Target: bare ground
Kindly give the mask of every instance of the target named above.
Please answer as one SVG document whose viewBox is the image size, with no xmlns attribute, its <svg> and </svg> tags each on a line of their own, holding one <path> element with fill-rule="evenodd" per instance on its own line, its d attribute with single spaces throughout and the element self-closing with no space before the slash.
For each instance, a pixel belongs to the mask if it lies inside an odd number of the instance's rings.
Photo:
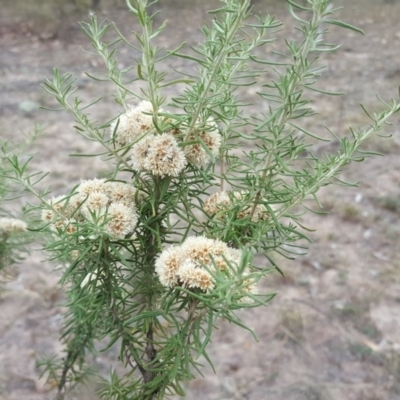
<svg viewBox="0 0 400 400">
<path fill-rule="evenodd" d="M 330 213 L 324 217 L 309 215 L 304 222 L 316 229 L 308 254 L 294 261 L 280 260 L 286 278 L 276 274 L 264 282 L 265 289 L 279 293 L 267 308 L 242 312 L 242 317 L 255 331 L 260 341 L 256 341 L 246 332 L 221 320 L 209 351 L 215 364 L 216 375 L 206 366 L 203 378 L 196 379 L 187 386 L 187 399 L 312 400 L 400 400 L 400 249 L 399 245 L 400 189 L 399 155 L 400 143 L 400 117 L 396 116 L 386 131 L 394 136 L 390 139 L 372 139 L 367 146 L 386 155 L 348 166 L 342 178 L 360 182 L 359 188 L 328 187 L 321 195 L 322 204 Z M 55 104 L 39 87 L 44 75 L 49 76 L 56 65 L 77 75 L 80 94 L 86 101 L 102 94 L 106 98 L 96 109 L 95 118 L 106 120 L 119 111 L 112 99 L 111 86 L 97 87 L 86 78 L 82 71 L 96 72 L 103 67 L 99 59 L 80 51 L 79 46 L 89 49 L 89 44 L 75 22 L 85 15 L 71 15 L 69 9 L 32 20 L 22 14 L 16 15 L 6 8 L 0 16 L 0 124 L 4 138 L 20 141 L 36 122 L 42 122 L 46 129 L 34 146 L 35 157 L 31 169 L 52 171 L 47 183 L 56 195 L 63 193 L 82 178 L 92 178 L 95 170 L 99 176 L 106 169 L 100 160 L 67 158 L 70 153 L 93 151 L 92 145 L 74 133 L 72 118 L 65 113 L 53 113 L 37 109 Z M 319 87 L 347 92 L 346 98 L 316 96 L 314 106 L 318 114 L 313 130 L 320 131 L 325 123 L 341 135 L 348 133 L 348 126 L 368 123 L 357 103 L 362 102 L 368 107 L 379 107 L 375 92 L 385 99 L 397 96 L 400 79 L 400 49 L 399 2 L 354 0 L 342 10 L 341 18 L 366 30 L 365 37 L 332 27 L 330 41 L 342 44 L 342 48 L 324 58 L 328 68 L 322 77 Z M 18 280 L 6 285 L 0 296 L 0 398 L 11 400 L 37 400 L 52 397 L 51 388 L 38 378 L 34 360 L 39 354 L 62 351 L 58 338 L 63 309 L 58 305 L 63 296 L 57 285 L 58 276 L 42 254 L 36 252 L 21 264 Z M 160 43 L 171 48 L 184 39 L 193 44 L 201 40 L 200 33 L 193 28 L 204 21 L 207 2 L 186 2 L 166 1 L 161 14 L 171 22 Z M 103 14 L 126 32 L 136 27 L 126 12 L 103 4 Z M 257 9 L 267 8 L 293 32 L 293 25 L 282 3 L 258 0 Z M 110 362 L 115 360 L 114 353 L 98 356 L 95 361 L 101 373 L 106 373 Z M 267 106 L 254 97 L 255 89 L 243 93 L 246 98 L 253 99 L 258 112 Z M 82 391 L 77 398 L 95 399 L 93 385 Z M 193 68 L 179 60 L 173 60 L 167 68 Z M 131 55 L 127 51 L 119 56 L 122 64 L 129 65 Z M 320 147 L 319 152 L 335 150 L 335 145 Z M 277 42 L 268 49 L 278 50 L 283 43 Z"/>
</svg>

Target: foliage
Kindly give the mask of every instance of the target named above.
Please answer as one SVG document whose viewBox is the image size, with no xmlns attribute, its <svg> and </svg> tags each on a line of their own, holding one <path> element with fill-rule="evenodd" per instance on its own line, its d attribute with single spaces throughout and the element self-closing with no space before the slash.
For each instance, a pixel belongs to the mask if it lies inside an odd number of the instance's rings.
<svg viewBox="0 0 400 400">
<path fill-rule="evenodd" d="M 0 274 L 2 278 L 11 278 L 15 275 L 10 267 L 22 260 L 23 254 L 28 252 L 27 245 L 31 242 L 32 237 L 27 231 L 27 224 L 23 221 L 13 216 L 13 214 L 6 205 L 17 198 L 12 197 L 14 190 L 8 177 L 10 175 L 8 157 L 13 154 L 22 150 L 24 146 L 13 146 L 9 143 L 0 141 Z"/>
<path fill-rule="evenodd" d="M 48 199 L 48 191 L 40 192 L 35 187 L 47 174 L 27 174 L 28 163 L 15 156 L 7 158 L 14 171 L 13 179 L 39 198 L 41 203 L 31 209 L 41 213 L 41 230 L 51 234 L 47 249 L 51 259 L 65 263 L 61 282 L 67 291 L 68 307 L 62 334 L 66 355 L 63 360 L 49 359 L 42 363 L 50 379 L 56 382 L 59 400 L 73 386 L 87 376 L 86 353 L 95 351 L 98 341 L 109 340 L 103 351 L 118 343 L 119 358 L 127 371 L 122 377 L 115 370 L 99 393 L 106 399 L 161 399 L 170 394 L 184 395 L 182 384 L 191 379 L 200 368 L 199 356 L 213 363 L 206 350 L 217 319 L 222 318 L 248 329 L 241 321 L 236 310 L 264 305 L 274 297 L 274 293 L 258 293 L 257 283 L 273 271 L 281 272 L 271 256 L 276 252 L 290 258 L 305 248 L 307 238 L 302 216 L 311 209 L 305 204 L 311 199 L 318 203 L 317 192 L 321 187 L 331 184 L 351 185 L 337 178 L 343 167 L 351 161 L 361 161 L 374 153 L 359 150 L 364 141 L 381 130 L 390 116 L 400 110 L 400 105 L 394 100 L 384 104 L 383 111 L 371 114 L 364 110 L 372 122 L 367 128 L 351 130 L 351 136 L 342 138 L 326 128 L 340 146 L 337 152 L 319 158 L 312 153 L 311 144 L 326 139 L 304 128 L 304 120 L 315 115 L 309 103 L 311 91 L 333 95 L 317 87 L 316 82 L 323 70 L 318 60 L 319 54 L 336 50 L 338 46 L 323 42 L 328 24 L 359 31 L 354 27 L 331 18 L 336 13 L 327 0 L 308 0 L 305 7 L 288 0 L 289 10 L 297 23 L 298 37 L 294 40 L 286 39 L 286 49 L 264 57 L 275 33 L 283 26 L 270 15 L 252 16 L 249 0 L 223 0 L 220 8 L 209 12 L 213 19 L 203 28 L 204 42 L 184 53 L 184 44 L 173 50 L 158 48 L 154 43 L 166 24 L 153 28 L 153 17 L 147 13 L 147 0 L 128 1 L 127 6 L 141 27 L 132 44 L 115 26 L 99 21 L 94 13 L 81 27 L 91 41 L 96 54 L 103 59 L 107 71 L 90 79 L 111 82 L 115 87 L 115 99 L 122 111 L 110 121 L 93 121 L 88 110 L 103 99 L 86 104 L 73 94 L 77 91 L 73 75 L 55 69 L 53 79 L 46 79 L 43 86 L 75 120 L 77 133 L 103 146 L 103 153 L 83 155 L 101 157 L 107 165 L 113 165 L 106 179 L 95 179 L 76 183 L 66 195 Z M 240 97 L 240 87 L 255 85 L 266 72 L 265 67 L 273 71 L 275 78 L 261 87 L 258 100 L 268 104 L 268 112 L 257 114 Z M 180 78 L 169 80 L 161 66 L 171 57 L 180 57 L 196 64 L 196 75 L 179 70 Z M 141 54 L 133 66 L 123 70 L 118 67 L 117 54 L 120 45 L 129 46 L 134 54 Z M 174 86 L 176 95 L 167 101 L 165 92 Z M 131 90 L 133 81 L 142 84 L 139 93 Z"/>
</svg>

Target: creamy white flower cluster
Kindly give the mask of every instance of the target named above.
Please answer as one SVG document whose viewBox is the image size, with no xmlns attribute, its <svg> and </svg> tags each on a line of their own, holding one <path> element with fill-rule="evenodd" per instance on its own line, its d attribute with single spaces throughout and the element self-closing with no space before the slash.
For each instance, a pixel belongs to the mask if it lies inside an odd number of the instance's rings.
<svg viewBox="0 0 400 400">
<path fill-rule="evenodd" d="M 166 249 L 160 254 L 156 261 L 156 272 L 163 286 L 172 288 L 178 286 L 182 286 L 189 289 L 199 288 L 203 291 L 209 291 L 215 287 L 215 282 L 212 275 L 209 271 L 214 271 L 216 267 L 221 271 L 225 271 L 228 275 L 232 272 L 230 266 L 235 266 L 239 265 L 242 255 L 242 251 L 230 247 L 220 240 L 211 239 L 201 236 L 187 238 L 180 246 L 173 246 Z M 254 282 L 249 278 L 245 283 L 243 289 L 249 293 L 256 293 L 256 288 Z"/>
<path fill-rule="evenodd" d="M 152 104 L 147 101 L 141 101 L 137 107 L 131 107 L 115 121 L 111 124 L 110 129 L 116 143 L 121 146 L 124 146 L 135 142 L 143 136 L 150 132 L 154 132 L 154 127 L 152 119 L 153 109 Z"/>
<path fill-rule="evenodd" d="M 88 221 L 98 225 L 104 225 L 105 232 L 116 238 L 124 238 L 127 234 L 132 232 L 136 226 L 138 219 L 137 210 L 135 200 L 142 197 L 138 191 L 130 185 L 122 182 L 105 181 L 105 179 L 83 180 L 72 196 L 60 196 L 52 198 L 50 202 L 52 209 L 46 209 L 42 211 L 42 220 L 50 224 L 54 230 L 60 229 L 68 233 L 73 233 L 77 231 L 79 223 L 83 221 Z"/>
<path fill-rule="evenodd" d="M 134 170 L 139 171 L 143 170 L 149 172 L 153 175 L 164 177 L 165 176 L 178 176 L 180 172 L 184 169 L 187 163 L 184 153 L 178 146 L 177 140 L 170 133 L 164 133 L 160 135 L 149 134 L 133 146 L 131 150 L 131 154 L 132 166 Z"/>
<path fill-rule="evenodd" d="M 203 210 L 209 215 L 214 215 L 216 218 L 223 219 L 226 212 L 234 206 L 235 206 L 235 201 L 240 202 L 246 197 L 247 193 L 243 191 L 241 192 L 235 191 L 233 192 L 223 191 L 212 194 L 203 204 Z M 251 218 L 251 222 L 257 222 L 261 220 L 265 220 L 270 218 L 270 215 L 266 207 L 262 204 L 258 204 L 255 208 L 254 212 Z M 251 215 L 253 204 L 249 204 L 237 211 L 236 218 L 241 219 Z"/>
<path fill-rule="evenodd" d="M 3 217 L 4 218 L 0 218 L 0 236 L 9 236 L 15 233 L 17 233 L 26 232 L 27 228 L 27 224 L 25 222 L 18 219 L 13 218 Z"/>
<path fill-rule="evenodd" d="M 200 128 L 198 124 L 188 136 L 188 127 L 176 128 L 162 134 L 157 134 L 152 118 L 153 109 L 151 103 L 143 100 L 139 105 L 130 109 L 119 117 L 110 127 L 116 145 L 123 146 L 132 144 L 131 155 L 133 169 L 137 171 L 145 171 L 157 176 L 178 176 L 189 162 L 199 167 L 205 167 L 210 161 L 210 154 L 217 157 L 221 143 L 221 137 L 216 123 L 210 117 L 204 127 Z M 179 148 L 179 143 L 183 137 L 186 142 L 198 142 Z"/>
<path fill-rule="evenodd" d="M 207 121 L 206 126 L 202 129 L 196 124 L 195 128 L 186 141 L 201 141 L 209 149 L 209 154 L 201 143 L 197 143 L 190 145 L 184 147 L 184 152 L 189 162 L 199 167 L 205 167 L 210 161 L 210 152 L 214 157 L 218 156 L 221 143 L 221 134 L 219 133 L 217 125 L 211 117 Z M 183 129 L 183 135 L 187 135 L 185 129 Z"/>
</svg>

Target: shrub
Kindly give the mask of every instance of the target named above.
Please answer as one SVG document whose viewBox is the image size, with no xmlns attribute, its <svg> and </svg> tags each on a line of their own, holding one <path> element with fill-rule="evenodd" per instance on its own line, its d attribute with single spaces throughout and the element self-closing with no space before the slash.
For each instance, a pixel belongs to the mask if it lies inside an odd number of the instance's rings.
<svg viewBox="0 0 400 400">
<path fill-rule="evenodd" d="M 315 86 L 323 68 L 317 62 L 319 54 L 336 50 L 338 46 L 322 41 L 328 25 L 336 25 L 359 32 L 355 27 L 330 18 L 336 12 L 326 0 L 308 0 L 305 6 L 288 1 L 290 11 L 298 25 L 299 38 L 285 41 L 287 48 L 264 59 L 263 53 L 282 24 L 269 15 L 252 16 L 249 0 L 223 0 L 220 9 L 209 11 L 214 18 L 203 29 L 204 43 L 184 53 L 183 45 L 171 50 L 157 48 L 153 40 L 163 32 L 164 24 L 153 29 L 153 18 L 147 12 L 147 0 L 127 1 L 129 10 L 139 22 L 142 31 L 134 33 L 134 44 L 113 25 L 99 22 L 93 12 L 82 28 L 106 66 L 106 72 L 90 78 L 115 84 L 115 98 L 121 112 L 108 121 L 93 121 L 88 111 L 102 99 L 86 104 L 72 94 L 77 90 L 72 74 L 54 70 L 54 78 L 45 80 L 44 87 L 75 119 L 77 133 L 104 146 L 103 154 L 92 154 L 113 165 L 105 179 L 96 178 L 74 183 L 66 195 L 50 198 L 47 192 L 36 192 L 33 185 L 45 175 L 26 175 L 26 164 L 15 158 L 8 158 L 14 169 L 14 179 L 40 198 L 40 204 L 32 209 L 41 213 L 41 230 L 49 232 L 51 240 L 47 248 L 51 258 L 65 263 L 61 280 L 68 295 L 68 308 L 62 334 L 66 355 L 62 360 L 51 359 L 44 362 L 50 378 L 56 381 L 59 399 L 86 375 L 85 354 L 95 350 L 100 340 L 109 340 L 105 350 L 118 342 L 120 363 L 129 371 L 121 377 L 114 371 L 99 393 L 106 399 L 160 399 L 169 394 L 185 395 L 181 384 L 193 378 L 200 356 L 213 363 L 206 350 L 217 319 L 223 318 L 246 329 L 237 310 L 265 305 L 274 297 L 274 293 L 264 293 L 257 288 L 258 281 L 275 271 L 282 273 L 271 256 L 275 252 L 291 257 L 307 239 L 300 217 L 311 209 L 305 203 L 311 199 L 318 203 L 317 194 L 321 187 L 342 182 L 337 176 L 350 161 L 360 161 L 374 153 L 359 150 L 363 142 L 380 131 L 390 116 L 400 110 L 398 102 L 383 103 L 383 111 L 372 114 L 363 109 L 372 122 L 367 128 L 351 130 L 351 137 L 342 137 L 326 129 L 340 145 L 338 152 L 317 158 L 309 147 L 318 140 L 328 140 L 304 128 L 304 120 L 315 115 L 310 105 L 309 92 L 331 94 Z M 254 85 L 265 73 L 264 68 L 271 68 L 276 78 L 262 86 L 257 98 L 268 105 L 266 113 L 258 114 L 240 98 L 239 87 Z M 196 64 L 196 76 L 180 70 L 180 77 L 171 81 L 159 67 L 170 57 L 180 57 Z M 129 69 L 119 69 L 116 55 L 121 44 L 142 54 Z M 178 94 L 167 101 L 164 90 L 172 85 Z M 141 91 L 131 91 L 132 81 L 141 84 Z M 110 29 L 118 36 L 113 41 Z"/>
<path fill-rule="evenodd" d="M 6 206 L 8 201 L 12 200 L 13 189 L 10 184 L 11 182 L 6 178 L 9 174 L 7 167 L 9 165 L 7 159 L 11 152 L 15 152 L 16 148 L 5 142 L 0 141 L 0 276 L 7 279 L 15 277 L 15 273 L 11 267 L 22 259 L 23 253 L 27 253 L 27 245 L 30 241 L 31 237 L 27 232 L 27 224 L 20 219 L 13 216 L 13 212 Z"/>
</svg>

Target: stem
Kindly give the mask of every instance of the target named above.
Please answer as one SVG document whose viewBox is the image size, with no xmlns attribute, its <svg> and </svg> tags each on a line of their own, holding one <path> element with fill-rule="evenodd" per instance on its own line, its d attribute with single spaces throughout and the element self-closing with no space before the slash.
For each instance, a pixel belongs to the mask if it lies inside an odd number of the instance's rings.
<svg viewBox="0 0 400 400">
<path fill-rule="evenodd" d="M 158 98 L 157 94 L 158 90 L 157 86 L 155 83 L 157 79 L 156 73 L 154 67 L 155 63 L 152 54 L 152 49 L 150 44 L 151 38 L 149 28 L 149 24 L 151 24 L 151 21 L 147 14 L 146 7 L 143 7 L 143 13 L 145 16 L 146 24 L 142 25 L 143 31 L 142 40 L 144 44 L 142 59 L 143 65 L 146 69 L 147 73 L 147 80 L 149 92 L 149 99 L 152 104 L 153 108 L 153 118 L 155 122 L 155 126 L 158 127 Z M 142 6 L 142 2 L 139 2 L 139 5 Z"/>
<path fill-rule="evenodd" d="M 105 239 L 102 244 L 101 257 L 103 261 L 103 267 L 102 269 L 105 275 L 105 283 L 107 287 L 107 293 L 110 295 L 109 304 L 114 326 L 116 326 L 119 335 L 128 351 L 124 351 L 127 358 L 127 362 L 135 369 L 130 360 L 129 356 L 133 357 L 137 367 L 142 375 L 144 380 L 147 372 L 133 344 L 132 336 L 126 330 L 124 326 L 124 322 L 120 318 L 118 309 L 115 305 L 116 296 L 113 296 L 114 288 L 109 267 L 109 261 L 111 261 L 109 256 L 109 252 L 107 240 Z"/>
<path fill-rule="evenodd" d="M 302 82 L 304 75 L 308 72 L 309 65 L 305 68 L 302 67 L 303 63 L 319 35 L 318 28 L 325 16 L 319 14 L 318 10 L 314 9 L 314 13 L 308 34 L 301 46 L 301 51 L 297 54 L 293 54 L 293 64 L 290 72 L 291 78 L 282 105 L 273 113 L 277 116 L 279 116 L 277 123 L 274 127 L 276 134 L 274 132 L 274 143 L 268 154 L 266 161 L 265 161 L 259 181 L 260 188 L 257 192 L 254 199 L 250 215 L 250 219 L 253 217 L 260 200 L 263 196 L 268 173 L 270 169 L 273 155 L 276 150 L 277 142 L 276 138 L 282 133 L 287 122 L 292 115 L 295 108 L 290 109 L 291 105 L 291 97 L 296 91 L 298 87 Z M 268 124 L 272 124 L 275 119 L 270 117 L 268 120 L 273 120 Z M 260 125 L 257 129 L 261 129 L 266 123 Z"/>
<path fill-rule="evenodd" d="M 150 218 L 154 219 L 147 230 L 148 234 L 146 250 L 143 264 L 144 266 L 143 271 L 145 275 L 143 284 L 146 287 L 152 287 L 154 279 L 154 269 L 155 259 L 160 249 L 160 230 L 162 222 L 162 218 L 158 218 L 160 205 L 162 198 L 162 193 L 165 193 L 170 183 L 169 177 L 164 179 L 153 176 L 154 186 L 154 202 L 152 214 Z M 157 351 L 154 345 L 154 323 L 150 322 L 145 333 L 146 340 L 146 344 L 144 349 L 144 353 L 146 360 L 141 371 L 143 378 L 145 384 L 152 382 L 159 373 L 152 370 L 154 366 L 154 361 L 157 355 Z M 150 292 L 146 298 L 147 307 L 146 311 L 152 311 L 154 308 L 154 292 Z M 159 390 L 157 387 L 152 393 L 151 398 L 157 394 Z M 165 186 L 163 192 L 161 189 L 164 184 Z"/>
<path fill-rule="evenodd" d="M 227 49 L 229 49 L 232 41 L 235 36 L 238 29 L 248 8 L 249 4 L 249 0 L 245 0 L 242 5 L 238 13 L 234 22 L 230 28 L 226 36 L 226 40 L 224 44 L 224 48 L 220 52 L 213 64 L 211 71 L 207 71 L 208 73 L 204 83 L 204 88 L 196 103 L 196 106 L 191 123 L 183 141 L 187 141 L 194 130 L 200 113 L 204 108 L 207 98 L 208 93 L 219 71 L 220 66 L 226 56 Z"/>
<path fill-rule="evenodd" d="M 64 400 L 64 396 L 63 391 L 65 386 L 67 382 L 67 376 L 69 371 L 73 368 L 74 364 L 78 358 L 81 354 L 87 343 L 89 339 L 89 335 L 86 335 L 83 340 L 81 346 L 73 350 L 68 350 L 67 355 L 58 385 L 57 390 L 56 400 Z"/>
<path fill-rule="evenodd" d="M 224 177 L 225 171 L 225 160 L 222 155 L 220 158 L 221 159 L 220 166 L 220 190 L 221 192 L 224 191 L 224 185 L 225 181 Z"/>
<path fill-rule="evenodd" d="M 103 60 L 107 68 L 109 80 L 115 85 L 119 95 L 118 97 L 126 112 L 127 110 L 125 99 L 127 92 L 126 90 L 122 89 L 123 85 L 121 80 L 119 79 L 121 72 L 117 67 L 115 57 L 111 58 L 108 49 L 108 44 L 104 45 L 100 38 L 98 26 L 97 22 L 97 18 L 95 15 L 91 17 L 92 23 L 92 33 L 91 37 L 93 41 L 93 46 L 97 52 Z M 82 25 L 85 32 L 86 28 Z M 119 84 L 116 84 L 115 81 L 118 81 Z M 101 23 L 100 27 L 103 25 Z"/>
<path fill-rule="evenodd" d="M 346 153 L 337 154 L 333 163 L 333 167 L 316 179 L 314 183 L 305 190 L 298 194 L 288 205 L 284 206 L 275 213 L 277 219 L 281 218 L 284 214 L 295 206 L 301 203 L 307 196 L 316 192 L 320 187 L 324 185 L 337 175 L 341 168 L 352 160 L 352 157 L 360 146 L 362 142 L 369 138 L 374 133 L 378 131 L 386 122 L 389 117 L 400 110 L 400 105 L 393 103 L 391 109 L 383 113 L 381 117 L 377 119 L 372 127 L 361 134 L 357 135 L 351 145 L 351 150 Z"/>
</svg>

